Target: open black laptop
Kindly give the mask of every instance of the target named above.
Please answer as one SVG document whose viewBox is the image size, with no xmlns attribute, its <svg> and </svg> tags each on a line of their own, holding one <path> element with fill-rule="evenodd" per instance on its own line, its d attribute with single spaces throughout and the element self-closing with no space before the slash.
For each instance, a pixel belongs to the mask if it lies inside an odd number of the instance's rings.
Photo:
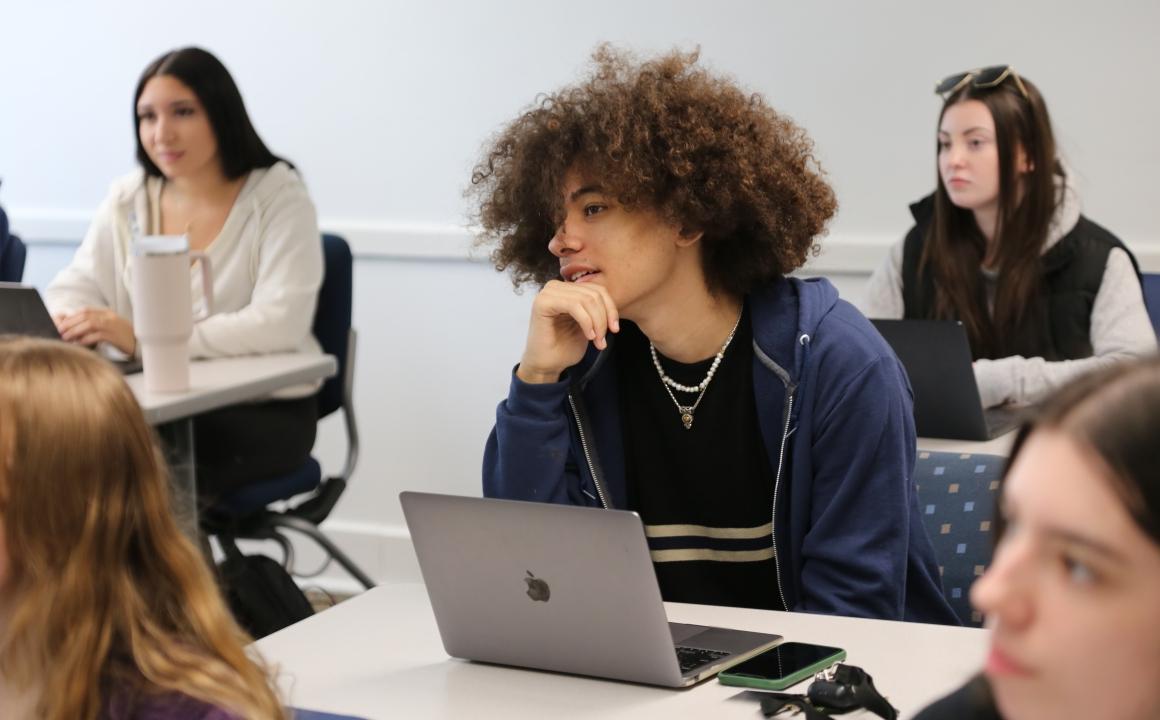
<svg viewBox="0 0 1160 720">
<path fill-rule="evenodd" d="M 872 323 L 891 346 L 907 371 L 914 395 L 914 412 L 917 435 L 924 437 L 981 441 L 991 439 L 1014 429 L 1021 417 L 1019 410 L 1006 407 L 983 409 L 972 366 L 972 358 L 966 332 L 961 322 L 946 320 L 895 320 L 873 319 Z"/>
<path fill-rule="evenodd" d="M 0 283 L 0 334 L 24 335 L 59 340 L 60 336 L 54 322 L 37 290 L 31 286 L 15 283 Z M 140 360 L 132 359 L 121 361 L 111 361 L 124 375 L 140 372 L 142 368 Z"/>
</svg>

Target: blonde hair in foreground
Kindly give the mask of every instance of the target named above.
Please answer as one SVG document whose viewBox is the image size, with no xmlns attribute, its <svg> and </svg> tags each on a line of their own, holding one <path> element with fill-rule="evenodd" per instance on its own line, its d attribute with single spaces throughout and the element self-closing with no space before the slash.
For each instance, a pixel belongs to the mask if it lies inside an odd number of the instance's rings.
<svg viewBox="0 0 1160 720">
<path fill-rule="evenodd" d="M 91 352 L 52 341 L 0 338 L 0 509 L 9 559 L 8 577 L 0 592 L 9 611 L 7 628 L 0 637 L 0 671 L 15 688 L 33 688 L 40 698 L 35 715 L 46 720 L 95 720 L 115 701 L 118 705 L 158 693 L 176 692 L 204 701 L 249 720 L 286 718 L 265 669 L 252 662 L 242 647 L 249 641 L 229 614 L 201 554 L 179 529 L 172 515 L 165 466 L 134 396 L 116 370 Z"/>
</svg>

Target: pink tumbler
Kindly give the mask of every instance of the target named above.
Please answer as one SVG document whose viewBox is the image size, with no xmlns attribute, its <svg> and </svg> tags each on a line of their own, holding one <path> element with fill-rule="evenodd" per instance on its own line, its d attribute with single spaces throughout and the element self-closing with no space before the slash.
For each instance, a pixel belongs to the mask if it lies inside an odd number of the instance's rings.
<svg viewBox="0 0 1160 720">
<path fill-rule="evenodd" d="M 188 238 L 184 235 L 172 236 L 142 236 L 134 242 L 132 277 L 133 322 L 142 360 L 146 390 L 150 392 L 183 392 L 189 390 L 189 343 L 194 323 L 212 314 L 212 274 L 209 259 L 203 252 L 189 250 Z M 203 294 L 205 299 L 204 312 L 197 317 L 193 314 L 190 269 L 192 259 L 200 260 Z"/>
</svg>

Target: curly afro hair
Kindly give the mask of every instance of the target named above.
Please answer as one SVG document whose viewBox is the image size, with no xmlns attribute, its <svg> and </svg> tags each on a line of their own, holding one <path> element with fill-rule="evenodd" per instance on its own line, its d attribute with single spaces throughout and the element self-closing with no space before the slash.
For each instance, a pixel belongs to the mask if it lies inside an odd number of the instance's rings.
<svg viewBox="0 0 1160 720">
<path fill-rule="evenodd" d="M 567 170 L 579 167 L 627 207 L 647 207 L 682 229 L 702 232 L 701 251 L 709 290 L 744 295 L 756 285 L 790 273 L 804 263 L 838 204 L 813 154 L 813 143 L 801 128 L 769 107 L 760 96 L 746 94 L 730 79 L 714 76 L 697 66 L 699 52 L 672 52 L 644 63 L 603 44 L 593 54 L 594 73 L 582 83 L 539 98 L 533 106 L 495 135 L 474 170 L 467 195 L 478 197 L 479 244 L 495 246 L 490 257 L 499 271 L 511 269 L 514 285 L 543 284 L 557 276 L 559 265 L 546 246 L 562 219 L 562 183 Z"/>
</svg>

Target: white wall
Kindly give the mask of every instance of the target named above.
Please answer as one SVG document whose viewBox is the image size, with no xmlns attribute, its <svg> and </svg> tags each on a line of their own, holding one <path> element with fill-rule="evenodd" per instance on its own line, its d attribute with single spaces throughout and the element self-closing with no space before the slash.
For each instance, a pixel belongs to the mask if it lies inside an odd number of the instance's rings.
<svg viewBox="0 0 1160 720">
<path fill-rule="evenodd" d="M 364 449 L 355 481 L 330 526 L 382 578 L 413 574 L 396 496 L 404 488 L 478 493 L 481 448 L 522 343 L 530 294 L 514 295 L 507 280 L 468 253 L 463 190 L 482 142 L 536 97 L 577 77 L 595 43 L 605 39 L 646 52 L 700 44 L 705 63 L 760 93 L 808 129 L 841 199 L 841 211 L 812 270 L 836 277 L 843 293 L 858 301 L 864 276 L 909 225 L 906 204 L 930 191 L 934 177 L 935 82 L 952 71 L 1010 61 L 1042 88 L 1089 215 L 1127 240 L 1150 270 L 1160 270 L 1160 219 L 1153 176 L 1160 165 L 1160 99 L 1150 90 L 1159 67 L 1160 3 L 1148 0 L 1073 3 L 977 1 L 968 5 L 927 0 L 786 2 L 592 0 L 583 4 L 524 1 L 340 2 L 204 0 L 194 6 L 125 0 L 103 4 L 1 1 L 5 45 L 0 74 L 4 108 L 0 113 L 0 196 L 17 230 L 33 241 L 27 279 L 42 286 L 69 257 L 74 243 L 111 180 L 132 167 L 131 98 L 137 75 L 149 60 L 170 47 L 197 43 L 217 53 L 234 73 L 258 128 L 273 149 L 298 163 L 314 196 L 324 228 L 345 233 L 357 250 L 355 322 L 361 333 L 356 399 Z M 336 427 L 326 426 L 318 451 L 332 463 L 337 459 Z"/>
</svg>

